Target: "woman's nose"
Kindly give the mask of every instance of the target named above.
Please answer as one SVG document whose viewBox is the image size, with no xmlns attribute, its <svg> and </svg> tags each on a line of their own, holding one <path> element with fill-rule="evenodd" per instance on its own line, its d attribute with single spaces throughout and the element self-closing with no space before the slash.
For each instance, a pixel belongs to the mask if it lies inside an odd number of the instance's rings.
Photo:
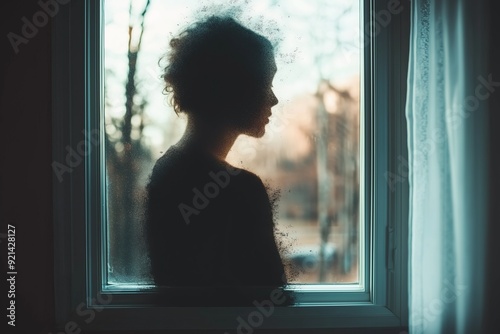
<svg viewBox="0 0 500 334">
<path fill-rule="evenodd" d="M 272 90 L 271 89 L 270 96 L 270 102 L 271 106 L 273 106 L 277 105 L 279 101 L 278 99 Z"/>
</svg>

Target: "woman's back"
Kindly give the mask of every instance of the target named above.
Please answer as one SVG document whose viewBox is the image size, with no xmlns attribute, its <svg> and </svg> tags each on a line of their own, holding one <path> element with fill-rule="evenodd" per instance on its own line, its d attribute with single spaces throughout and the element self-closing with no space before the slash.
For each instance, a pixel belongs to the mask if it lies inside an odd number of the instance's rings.
<svg viewBox="0 0 500 334">
<path fill-rule="evenodd" d="M 285 279 L 283 265 L 274 238 L 272 210 L 267 193 L 260 179 L 254 174 L 244 170 L 235 168 L 206 154 L 193 150 L 180 149 L 173 146 L 158 160 L 154 168 L 148 185 L 147 220 L 147 229 L 153 278 L 158 285 L 175 286 L 276 286 L 283 285 Z"/>
</svg>

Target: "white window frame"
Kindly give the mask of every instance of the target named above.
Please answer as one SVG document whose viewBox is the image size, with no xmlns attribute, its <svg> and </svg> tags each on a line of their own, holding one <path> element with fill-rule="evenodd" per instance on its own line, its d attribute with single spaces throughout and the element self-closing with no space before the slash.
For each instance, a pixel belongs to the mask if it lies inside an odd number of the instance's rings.
<svg viewBox="0 0 500 334">
<path fill-rule="evenodd" d="M 103 129 L 103 104 L 102 3 L 95 0 L 79 0 L 61 6 L 53 24 L 53 161 L 62 163 L 71 169 L 62 174 L 55 173 L 53 182 L 56 313 L 57 328 L 69 333 L 76 328 L 96 330 L 236 329 L 238 316 L 243 318 L 256 309 L 249 307 L 165 307 L 152 305 L 155 292 L 125 286 L 112 289 L 103 287 L 102 256 L 99 251 L 107 239 L 102 226 L 106 218 L 106 209 L 102 204 L 105 197 L 103 192 L 104 154 L 101 148 Z M 373 328 L 378 327 L 405 328 L 408 323 L 407 301 L 408 297 L 407 259 L 408 183 L 401 165 L 406 158 L 406 124 L 404 112 L 409 31 L 409 0 L 400 0 L 401 13 L 393 14 L 388 10 L 398 0 L 361 0 L 360 6 L 365 14 L 363 21 L 370 31 L 366 45 L 361 49 L 364 54 L 364 64 L 362 84 L 365 91 L 361 100 L 361 125 L 363 133 L 360 150 L 365 163 L 360 172 L 362 192 L 360 215 L 365 230 L 364 264 L 359 267 L 366 279 L 360 283 L 358 291 L 344 291 L 340 288 L 332 289 L 325 285 L 316 285 L 296 290 L 299 302 L 293 307 L 275 307 L 273 314 L 258 328 Z M 397 182 L 387 179 L 387 171 L 398 174 Z M 390 23 L 387 24 L 387 16 L 372 14 L 382 12 L 389 13 Z M 67 159 L 71 149 L 74 156 Z"/>
</svg>

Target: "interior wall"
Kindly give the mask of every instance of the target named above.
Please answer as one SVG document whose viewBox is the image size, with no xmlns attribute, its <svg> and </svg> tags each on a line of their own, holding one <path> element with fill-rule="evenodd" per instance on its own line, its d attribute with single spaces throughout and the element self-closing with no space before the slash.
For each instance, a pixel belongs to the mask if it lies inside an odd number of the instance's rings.
<svg viewBox="0 0 500 334">
<path fill-rule="evenodd" d="M 0 178 L 1 190 L 0 205 L 1 233 L 7 233 L 7 224 L 14 224 L 16 233 L 15 266 L 17 273 L 15 284 L 16 329 L 28 333 L 37 333 L 51 328 L 54 317 L 53 286 L 53 240 L 51 188 L 52 179 L 51 162 L 51 81 L 50 22 L 41 26 L 32 38 L 26 39 L 26 43 L 20 45 L 16 54 L 8 38 L 9 32 L 22 35 L 23 17 L 30 21 L 40 8 L 36 0 L 5 1 L 0 11 L 2 60 L 0 65 L 2 82 L 0 106 L 0 135 L 1 140 L 0 163 L 1 169 Z M 2 333 L 10 333 L 13 327 L 6 325 L 5 311 L 8 304 L 6 279 L 2 279 L 2 326 L 8 329 Z M 6 267 L 7 240 L 2 237 L 0 245 L 3 271 Z"/>
</svg>

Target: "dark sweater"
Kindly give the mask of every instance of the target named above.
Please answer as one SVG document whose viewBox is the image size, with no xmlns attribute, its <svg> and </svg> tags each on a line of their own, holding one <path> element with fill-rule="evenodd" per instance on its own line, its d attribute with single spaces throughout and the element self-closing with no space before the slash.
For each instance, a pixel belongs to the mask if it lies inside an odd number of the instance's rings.
<svg viewBox="0 0 500 334">
<path fill-rule="evenodd" d="M 283 264 L 275 241 L 272 209 L 268 195 L 260 178 L 251 172 L 231 166 L 210 156 L 194 151 L 181 150 L 173 146 L 156 162 L 147 186 L 146 227 L 153 277 L 157 285 L 180 287 L 231 287 L 254 286 L 282 286 L 286 281 Z"/>
</svg>

